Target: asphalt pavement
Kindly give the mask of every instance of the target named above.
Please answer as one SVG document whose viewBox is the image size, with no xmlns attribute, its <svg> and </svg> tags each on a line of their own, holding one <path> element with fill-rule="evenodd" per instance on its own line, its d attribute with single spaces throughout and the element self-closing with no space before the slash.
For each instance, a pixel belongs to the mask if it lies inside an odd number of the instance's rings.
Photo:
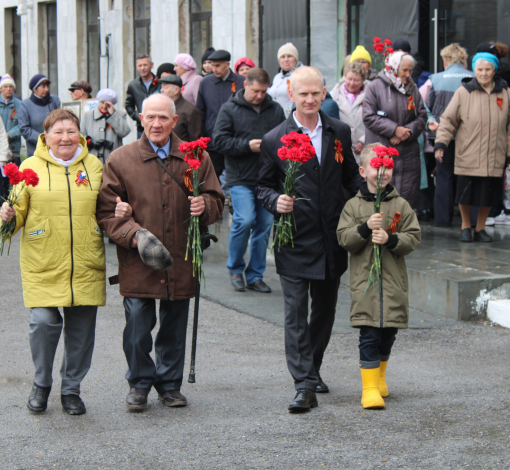
<svg viewBox="0 0 510 470">
<path fill-rule="evenodd" d="M 510 469 L 510 331 L 489 324 L 442 321 L 413 312 L 414 328 L 399 332 L 387 373 L 390 392 L 384 411 L 364 410 L 360 404 L 361 391 L 356 332 L 347 328 L 343 314 L 326 354 L 322 375 L 332 392 L 319 396 L 319 407 L 306 414 L 292 415 L 286 409 L 294 394 L 292 381 L 286 367 L 280 311 L 261 316 L 260 311 L 276 309 L 278 282 L 269 281 L 276 292 L 266 297 L 253 293 L 220 295 L 218 286 L 228 292 L 228 276 L 221 259 L 207 261 L 205 295 L 212 300 L 201 300 L 196 384 L 183 383 L 182 391 L 190 401 L 187 408 L 167 409 L 157 401 L 155 392 L 151 392 L 146 413 L 127 413 L 124 400 L 129 388 L 124 378 L 126 364 L 122 349 L 123 309 L 117 286 L 107 287 L 107 305 L 99 310 L 93 366 L 82 384 L 82 395 L 87 407 L 87 415 L 71 417 L 62 412 L 59 394 L 62 344 L 57 353 L 54 371 L 54 383 L 47 413 L 33 416 L 25 407 L 34 376 L 28 340 L 28 310 L 23 307 L 18 255 L 19 245 L 17 236 L 9 257 L 1 257 L 0 310 L 0 470 L 59 469 L 308 469 L 400 469 L 427 470 Z M 116 266 L 108 263 L 108 275 L 116 274 Z M 348 292 L 341 292 L 340 302 L 347 300 Z M 261 304 L 257 310 L 245 305 Z"/>
</svg>

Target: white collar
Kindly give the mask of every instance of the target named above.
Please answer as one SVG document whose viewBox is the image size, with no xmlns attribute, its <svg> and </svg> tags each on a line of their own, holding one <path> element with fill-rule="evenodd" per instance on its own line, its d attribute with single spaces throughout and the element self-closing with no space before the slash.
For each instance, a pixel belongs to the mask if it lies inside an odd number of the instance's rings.
<svg viewBox="0 0 510 470">
<path fill-rule="evenodd" d="M 49 149 L 49 153 L 51 157 L 55 160 L 55 162 L 65 167 L 68 167 L 72 165 L 78 158 L 81 154 L 83 147 L 79 145 L 73 157 L 69 160 L 63 160 L 59 158 L 55 157 L 51 149 Z"/>
<path fill-rule="evenodd" d="M 301 124 L 298 120 L 296 116 L 296 112 L 295 111 L 292 113 L 293 117 L 293 118 L 296 124 L 299 128 L 307 129 L 312 133 L 322 127 L 322 121 L 321 123 L 320 113 L 318 113 L 318 121 L 315 129 L 312 130 Z"/>
</svg>

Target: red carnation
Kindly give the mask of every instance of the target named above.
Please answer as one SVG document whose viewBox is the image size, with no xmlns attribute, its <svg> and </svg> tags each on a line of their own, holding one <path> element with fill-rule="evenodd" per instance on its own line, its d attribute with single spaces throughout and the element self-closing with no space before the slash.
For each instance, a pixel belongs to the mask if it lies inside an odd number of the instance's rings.
<svg viewBox="0 0 510 470">
<path fill-rule="evenodd" d="M 384 39 L 384 43 L 389 46 L 391 46 L 393 44 L 391 40 L 387 39 Z"/>
<path fill-rule="evenodd" d="M 394 49 L 390 47 L 387 47 L 386 52 L 390 54 L 394 52 Z"/>
<path fill-rule="evenodd" d="M 377 157 L 375 157 L 371 159 L 370 164 L 371 167 L 378 169 L 382 166 L 383 166 L 383 158 Z"/>
<path fill-rule="evenodd" d="M 289 158 L 288 152 L 288 148 L 287 147 L 283 147 L 279 149 L 278 149 L 277 153 L 279 158 L 283 161 L 288 160 Z"/>
<path fill-rule="evenodd" d="M 28 168 L 22 171 L 23 178 L 26 184 L 26 185 L 36 187 L 39 181 L 39 178 L 36 172 L 29 168 Z"/>
<path fill-rule="evenodd" d="M 375 45 L 375 49 L 377 53 L 381 53 L 384 49 L 384 45 L 380 43 Z"/>
<path fill-rule="evenodd" d="M 10 176 L 15 174 L 19 171 L 18 166 L 13 163 L 7 163 L 3 168 L 5 176 L 10 177 Z"/>
<path fill-rule="evenodd" d="M 379 43 L 381 40 L 381 38 L 379 37 L 374 37 L 373 42 L 375 43 Z"/>
<path fill-rule="evenodd" d="M 389 169 L 393 169 L 394 167 L 394 163 L 393 159 L 389 158 L 383 158 L 383 166 L 387 167 Z"/>
<path fill-rule="evenodd" d="M 190 168 L 197 170 L 200 168 L 201 164 L 200 160 L 199 159 L 191 158 L 187 156 L 186 156 L 184 160 L 189 164 Z"/>
<path fill-rule="evenodd" d="M 381 146 L 375 146 L 376 147 L 373 147 L 374 154 L 375 152 L 378 157 L 384 157 L 388 155 L 387 152 L 387 147 Z"/>
<path fill-rule="evenodd" d="M 399 156 L 399 154 L 398 150 L 392 147 L 387 147 L 387 155 L 390 156 Z"/>
</svg>

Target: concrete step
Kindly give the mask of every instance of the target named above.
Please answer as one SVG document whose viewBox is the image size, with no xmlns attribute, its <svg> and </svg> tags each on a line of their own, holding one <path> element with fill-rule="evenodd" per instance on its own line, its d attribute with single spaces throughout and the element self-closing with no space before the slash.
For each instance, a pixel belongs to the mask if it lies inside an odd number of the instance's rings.
<svg viewBox="0 0 510 470">
<path fill-rule="evenodd" d="M 499 300 L 491 300 L 488 302 L 487 313 L 488 319 L 497 324 L 506 328 L 510 328 L 510 299 L 501 299 Z"/>
</svg>

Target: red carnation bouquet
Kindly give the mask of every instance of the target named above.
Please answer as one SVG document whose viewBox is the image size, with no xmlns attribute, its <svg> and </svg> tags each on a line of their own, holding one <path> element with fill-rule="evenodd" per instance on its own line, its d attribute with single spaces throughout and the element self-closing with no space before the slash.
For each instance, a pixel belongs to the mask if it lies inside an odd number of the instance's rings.
<svg viewBox="0 0 510 470">
<path fill-rule="evenodd" d="M 184 183 L 190 192 L 192 192 L 194 197 L 200 196 L 200 172 L 201 164 L 204 159 L 204 152 L 211 139 L 204 137 L 192 142 L 184 142 L 180 144 L 179 151 L 185 154 L 184 160 L 188 163 L 189 167 L 185 174 Z M 200 282 L 202 271 L 202 261 L 203 255 L 202 251 L 199 218 L 198 216 L 193 216 L 189 219 L 190 223 L 188 230 L 188 235 L 185 259 L 186 261 L 190 250 L 192 255 L 193 277 L 197 274 Z"/>
<path fill-rule="evenodd" d="M 378 155 L 370 160 L 370 166 L 377 169 L 376 184 L 376 198 L 374 204 L 374 213 L 380 213 L 380 208 L 382 200 L 382 182 L 386 169 L 393 169 L 394 165 L 393 156 L 398 156 L 399 154 L 397 150 L 393 147 L 375 146 L 372 150 Z M 365 291 L 373 284 L 375 290 L 375 281 L 378 281 L 380 290 L 382 293 L 381 273 L 382 275 L 381 256 L 381 246 L 377 244 L 374 244 L 374 260 L 370 270 L 368 282 Z"/>
<path fill-rule="evenodd" d="M 374 37 L 373 42 L 373 48 L 377 54 L 374 60 L 374 67 L 377 72 L 382 71 L 385 67 L 385 60 L 386 56 L 394 52 L 394 50 L 391 46 L 393 44 L 391 40 L 387 39 L 382 40 L 378 37 Z"/>
<path fill-rule="evenodd" d="M 284 194 L 290 197 L 294 196 L 299 188 L 296 183 L 303 175 L 296 177 L 297 174 L 302 164 L 315 157 L 316 153 L 309 136 L 305 134 L 296 132 L 291 132 L 280 139 L 285 146 L 278 150 L 278 157 L 283 161 L 287 161 L 286 175 L 284 183 Z M 294 247 L 293 242 L 292 225 L 297 229 L 293 212 L 281 214 L 278 222 L 275 227 L 275 232 L 272 250 L 277 242 L 278 244 L 278 250 L 290 242 Z M 298 198 L 297 201 L 305 198 Z"/>
<path fill-rule="evenodd" d="M 37 173 L 30 169 L 19 171 L 18 166 L 13 163 L 9 163 L 3 167 L 4 173 L 9 180 L 11 187 L 7 199 L 1 198 L 12 208 L 18 201 L 26 186 L 37 186 L 39 179 Z M 0 246 L 0 256 L 3 255 L 4 242 L 9 238 L 9 242 L 7 256 L 9 255 L 11 243 L 11 238 L 14 232 L 16 225 L 16 219 L 14 218 L 9 222 L 2 221 L 0 228 L 0 235 L 1 239 Z M 18 186 L 21 182 L 22 184 Z"/>
</svg>

